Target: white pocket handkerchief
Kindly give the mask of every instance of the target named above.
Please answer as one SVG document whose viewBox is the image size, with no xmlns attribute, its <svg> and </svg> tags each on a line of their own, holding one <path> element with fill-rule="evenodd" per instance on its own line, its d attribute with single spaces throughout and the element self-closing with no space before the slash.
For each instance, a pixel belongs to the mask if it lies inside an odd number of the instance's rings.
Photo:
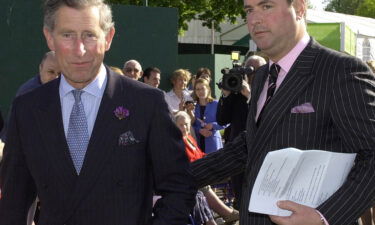
<svg viewBox="0 0 375 225">
<path fill-rule="evenodd" d="M 130 131 L 128 131 L 120 135 L 119 140 L 118 142 L 119 146 L 127 146 L 132 145 L 140 142 L 136 139 L 135 138 L 132 132 Z"/>
<path fill-rule="evenodd" d="M 311 103 L 308 102 L 294 107 L 291 109 L 291 113 L 311 113 L 315 112 L 314 108 Z"/>
</svg>

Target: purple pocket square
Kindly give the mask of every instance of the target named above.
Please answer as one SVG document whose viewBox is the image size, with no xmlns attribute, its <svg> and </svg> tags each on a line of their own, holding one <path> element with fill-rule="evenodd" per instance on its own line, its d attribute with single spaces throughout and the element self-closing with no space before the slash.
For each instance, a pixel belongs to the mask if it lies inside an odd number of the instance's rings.
<svg viewBox="0 0 375 225">
<path fill-rule="evenodd" d="M 306 103 L 296 106 L 291 109 L 291 113 L 314 113 L 315 111 L 311 103 L 307 102 L 309 103 Z"/>
<path fill-rule="evenodd" d="M 120 135 L 119 140 L 118 142 L 119 146 L 127 146 L 139 143 L 140 142 L 136 139 L 135 138 L 132 132 L 130 131 L 128 131 Z"/>
</svg>

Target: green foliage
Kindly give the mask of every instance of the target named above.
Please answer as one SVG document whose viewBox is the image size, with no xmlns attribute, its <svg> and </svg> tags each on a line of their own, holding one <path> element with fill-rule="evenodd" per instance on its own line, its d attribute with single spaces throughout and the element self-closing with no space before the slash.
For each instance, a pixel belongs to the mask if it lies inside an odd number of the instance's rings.
<svg viewBox="0 0 375 225">
<path fill-rule="evenodd" d="M 364 0 L 357 9 L 356 12 L 357 15 L 373 18 L 375 18 L 375 1 L 373 0 Z"/>
<path fill-rule="evenodd" d="M 375 1 L 373 0 L 325 0 L 325 3 L 328 3 L 325 9 L 325 10 L 335 12 L 348 14 L 368 17 L 375 18 Z"/>
<path fill-rule="evenodd" d="M 243 9 L 243 0 L 148 0 L 148 6 L 159 7 L 171 7 L 178 8 L 179 12 L 179 30 L 181 34 L 188 29 L 188 22 L 194 19 L 198 19 L 203 21 L 202 25 L 211 28 L 213 21 L 214 23 L 214 27 L 217 31 L 221 31 L 220 30 L 219 24 L 227 20 L 233 23 L 235 23 L 238 15 L 242 15 L 243 19 L 245 16 Z M 109 3 L 113 4 L 136 5 L 140 6 L 144 5 L 144 0 L 108 0 Z"/>
<path fill-rule="evenodd" d="M 327 0 L 324 2 L 328 2 L 327 6 L 326 6 L 325 10 L 335 12 L 353 15 L 355 15 L 355 11 L 363 0 Z"/>
</svg>

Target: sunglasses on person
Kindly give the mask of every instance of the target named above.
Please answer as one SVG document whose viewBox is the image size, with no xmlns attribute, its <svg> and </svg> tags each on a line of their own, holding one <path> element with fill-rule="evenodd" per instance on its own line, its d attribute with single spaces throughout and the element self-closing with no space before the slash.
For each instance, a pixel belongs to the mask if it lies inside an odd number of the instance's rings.
<svg viewBox="0 0 375 225">
<path fill-rule="evenodd" d="M 129 72 L 128 73 L 135 71 L 134 72 L 138 73 L 140 71 L 136 68 L 132 69 L 134 68 L 125 68 L 125 72 Z"/>
</svg>

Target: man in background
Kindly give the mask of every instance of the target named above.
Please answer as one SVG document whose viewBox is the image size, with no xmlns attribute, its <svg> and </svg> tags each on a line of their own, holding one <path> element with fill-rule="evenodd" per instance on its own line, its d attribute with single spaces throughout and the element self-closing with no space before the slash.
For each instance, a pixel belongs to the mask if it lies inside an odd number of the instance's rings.
<svg viewBox="0 0 375 225">
<path fill-rule="evenodd" d="M 246 59 L 246 61 L 242 64 L 246 67 L 253 67 L 254 72 L 244 77 L 242 88 L 240 92 L 236 93 L 226 90 L 222 89 L 222 95 L 219 100 L 216 117 L 218 124 L 222 126 L 229 124 L 231 125 L 227 128 L 226 128 L 225 132 L 229 132 L 226 136 L 225 140 L 226 144 L 234 140 L 235 136 L 236 137 L 246 129 L 246 123 L 250 98 L 250 90 L 251 82 L 256 71 L 260 66 L 266 65 L 266 60 L 260 56 L 256 55 L 252 55 Z M 234 208 L 239 209 L 241 199 L 243 176 L 245 174 L 241 173 L 231 177 L 231 182 L 232 188 L 234 192 L 235 197 L 234 202 Z"/>
<path fill-rule="evenodd" d="M 144 70 L 142 78 L 144 82 L 145 83 L 153 87 L 158 88 L 158 87 L 160 84 L 160 80 L 161 70 L 156 67 L 149 67 Z"/>
<path fill-rule="evenodd" d="M 24 94 L 29 92 L 42 85 L 52 80 L 57 78 L 60 74 L 60 69 L 57 63 L 54 51 L 50 51 L 45 53 L 39 65 L 39 74 L 36 75 L 21 85 L 17 91 L 15 97 L 17 97 Z M 0 131 L 0 137 L 4 140 L 6 139 L 7 123 L 9 121 L 4 121 L 4 126 L 3 131 Z"/>
<path fill-rule="evenodd" d="M 143 73 L 141 65 L 137 60 L 131 59 L 133 60 L 126 61 L 124 64 L 123 71 L 124 75 L 134 80 L 139 80 L 142 76 Z"/>
<path fill-rule="evenodd" d="M 50 51 L 46 53 L 45 54 L 39 66 L 39 74 L 30 79 L 22 85 L 21 85 L 16 94 L 16 97 L 26 93 L 52 80 L 57 78 L 60 74 L 60 69 L 56 61 L 55 53 L 54 51 Z"/>
</svg>

